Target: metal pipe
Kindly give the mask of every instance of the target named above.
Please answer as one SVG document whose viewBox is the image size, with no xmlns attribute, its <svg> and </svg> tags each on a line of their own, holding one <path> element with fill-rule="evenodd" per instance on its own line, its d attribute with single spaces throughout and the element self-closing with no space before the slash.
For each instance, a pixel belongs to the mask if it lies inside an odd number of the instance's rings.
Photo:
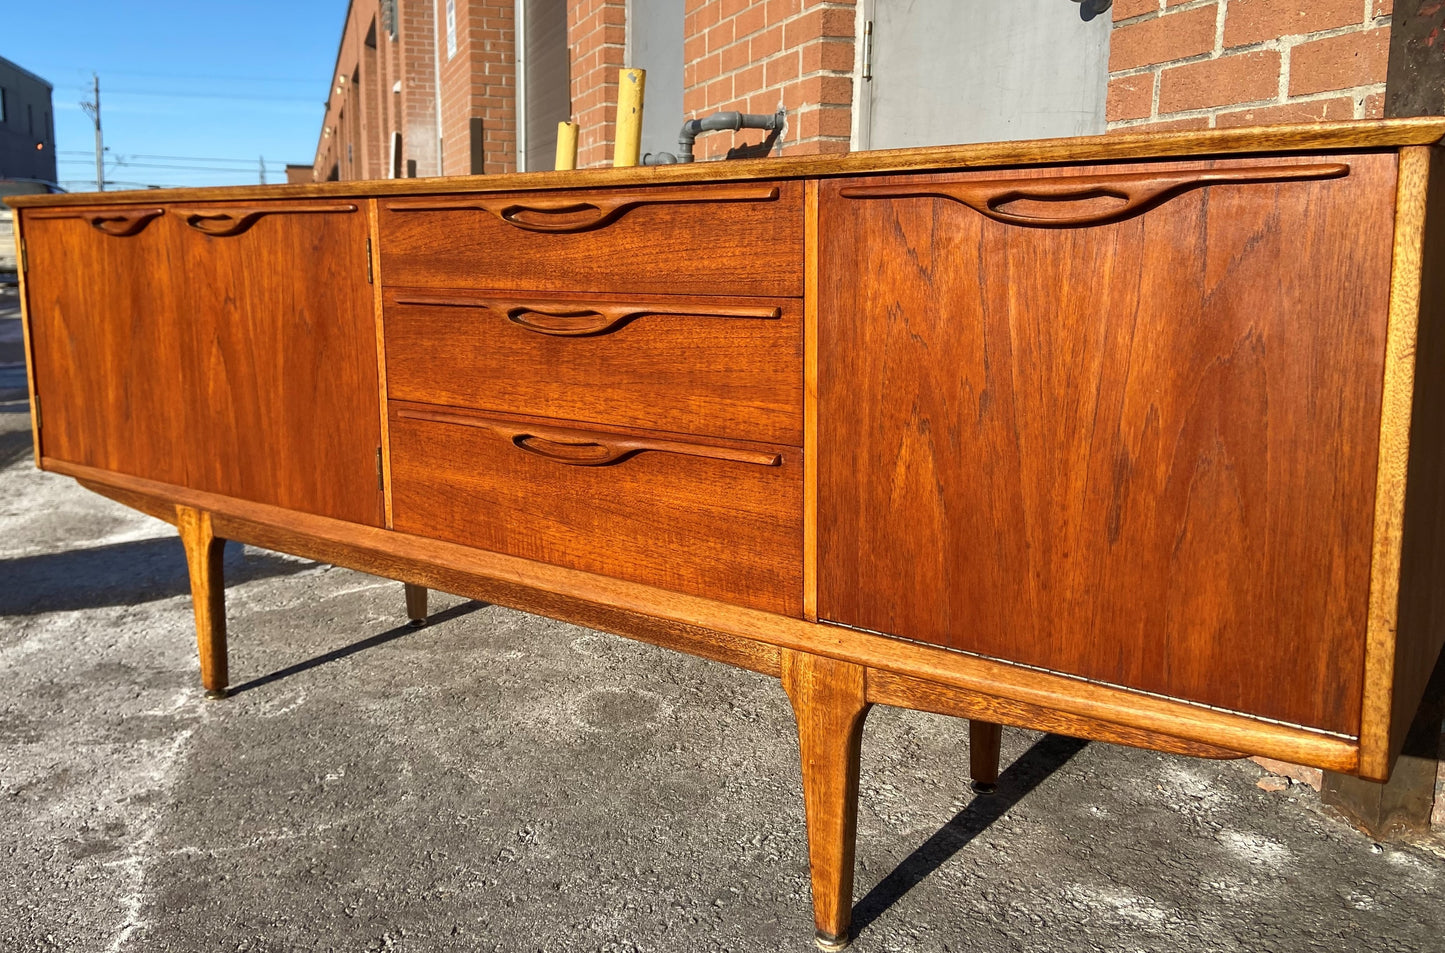
<svg viewBox="0 0 1445 953">
<path fill-rule="evenodd" d="M 786 114 L 782 109 L 774 114 L 746 114 L 733 111 L 720 112 L 700 119 L 695 118 L 685 121 L 680 132 L 678 154 L 664 153 L 649 154 L 643 158 L 643 165 L 653 165 L 694 162 L 694 143 L 701 133 L 715 131 L 738 131 L 744 129 L 756 129 L 774 132 L 783 129 Z"/>
</svg>

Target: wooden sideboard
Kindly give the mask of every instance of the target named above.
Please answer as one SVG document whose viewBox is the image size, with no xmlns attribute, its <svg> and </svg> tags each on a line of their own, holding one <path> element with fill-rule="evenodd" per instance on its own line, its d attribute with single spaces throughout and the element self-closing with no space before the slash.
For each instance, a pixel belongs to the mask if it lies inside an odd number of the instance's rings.
<svg viewBox="0 0 1445 953">
<path fill-rule="evenodd" d="M 974 778 L 984 787 L 997 777 L 999 724 L 1207 757 L 1257 754 L 1385 780 L 1445 637 L 1445 156 L 1445 121 L 1415 120 L 1064 140 L 591 172 L 17 198 L 37 464 L 177 526 L 189 557 L 204 687 L 222 695 L 227 683 L 221 541 L 232 539 L 404 580 L 413 616 L 433 587 L 657 643 L 779 677 L 798 715 L 818 941 L 831 949 L 848 940 L 861 725 L 872 703 L 971 718 Z"/>
</svg>

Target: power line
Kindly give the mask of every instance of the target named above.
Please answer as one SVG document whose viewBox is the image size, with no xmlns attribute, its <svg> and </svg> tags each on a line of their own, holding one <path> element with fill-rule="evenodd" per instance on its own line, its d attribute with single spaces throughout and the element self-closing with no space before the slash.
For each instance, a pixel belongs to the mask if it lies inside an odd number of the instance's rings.
<svg viewBox="0 0 1445 953">
<path fill-rule="evenodd" d="M 219 167 L 213 166 L 136 163 L 125 161 L 113 161 L 112 167 L 122 169 L 140 169 L 195 172 L 248 173 L 252 170 L 233 167 Z M 70 165 L 78 164 L 83 160 L 61 160 Z"/>
<path fill-rule="evenodd" d="M 162 90 L 110 89 L 106 92 L 112 96 L 137 96 L 141 97 L 264 102 L 271 103 L 284 102 L 325 104 L 325 100 L 320 97 L 235 95 L 218 93 L 180 92 Z"/>
<path fill-rule="evenodd" d="M 315 83 L 326 78 L 330 73 L 323 73 L 316 76 L 308 77 L 252 76 L 221 74 L 184 74 L 106 69 L 108 75 L 176 80 L 194 80 L 238 82 L 289 83 Z M 46 67 L 42 63 L 36 68 L 44 72 L 74 72 L 89 73 L 94 67 L 58 66 Z"/>
<path fill-rule="evenodd" d="M 194 163 L 238 163 L 250 167 L 254 165 L 255 160 L 251 158 L 241 159 L 229 157 L 134 154 L 117 155 L 111 152 L 112 160 L 129 162 L 134 159 L 149 161 L 172 161 Z M 67 157 L 87 157 L 92 154 L 86 151 L 74 150 L 57 150 L 56 155 L 62 158 L 62 162 Z"/>
</svg>

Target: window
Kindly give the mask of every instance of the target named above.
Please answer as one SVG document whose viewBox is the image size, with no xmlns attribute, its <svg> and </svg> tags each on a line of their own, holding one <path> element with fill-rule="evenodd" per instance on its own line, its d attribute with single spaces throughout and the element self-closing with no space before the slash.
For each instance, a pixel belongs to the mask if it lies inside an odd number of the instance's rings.
<svg viewBox="0 0 1445 953">
<path fill-rule="evenodd" d="M 446 32 L 447 54 L 449 58 L 455 55 L 457 51 L 456 16 L 455 0 L 446 0 Z"/>
<path fill-rule="evenodd" d="M 4 87 L 0 87 L 0 123 L 8 122 L 8 92 Z"/>
<path fill-rule="evenodd" d="M 33 105 L 27 104 L 26 108 L 27 114 L 27 134 L 33 136 L 34 132 L 34 126 Z"/>
</svg>

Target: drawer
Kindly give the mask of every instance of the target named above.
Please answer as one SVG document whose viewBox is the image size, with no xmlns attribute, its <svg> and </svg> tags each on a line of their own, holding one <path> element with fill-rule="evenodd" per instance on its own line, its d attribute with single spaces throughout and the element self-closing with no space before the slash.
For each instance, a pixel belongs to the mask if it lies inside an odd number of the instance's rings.
<svg viewBox="0 0 1445 953">
<path fill-rule="evenodd" d="M 802 356 L 801 303 L 799 299 L 486 295 L 401 288 L 386 292 L 385 329 L 389 396 L 396 399 L 672 432 L 706 435 L 797 446 L 802 442 Z"/>
<path fill-rule="evenodd" d="M 802 573 L 802 453 L 796 449 L 733 441 L 666 438 L 605 428 L 394 402 L 389 406 L 394 524 L 396 530 L 788 615 L 801 615 Z"/>
<path fill-rule="evenodd" d="M 441 197 L 383 199 L 379 204 L 381 276 L 385 285 L 533 291 L 562 290 L 586 292 L 735 294 L 766 296 L 802 295 L 803 239 L 803 188 L 800 182 L 762 182 L 658 188 L 499 193 Z"/>
</svg>

